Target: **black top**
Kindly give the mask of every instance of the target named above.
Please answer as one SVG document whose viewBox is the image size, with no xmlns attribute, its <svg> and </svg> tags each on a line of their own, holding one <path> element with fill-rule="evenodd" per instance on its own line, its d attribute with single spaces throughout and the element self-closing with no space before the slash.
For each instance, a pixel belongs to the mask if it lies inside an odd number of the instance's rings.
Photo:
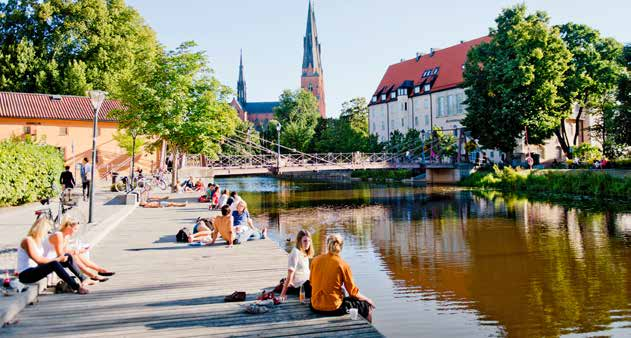
<svg viewBox="0 0 631 338">
<path fill-rule="evenodd" d="M 233 197 L 229 197 L 227 201 L 226 200 L 226 205 L 231 206 L 234 201 L 234 198 Z"/>
<path fill-rule="evenodd" d="M 65 171 L 61 173 L 60 179 L 60 183 L 64 185 L 67 188 L 74 188 L 75 184 L 75 181 L 73 175 L 70 171 Z"/>
</svg>

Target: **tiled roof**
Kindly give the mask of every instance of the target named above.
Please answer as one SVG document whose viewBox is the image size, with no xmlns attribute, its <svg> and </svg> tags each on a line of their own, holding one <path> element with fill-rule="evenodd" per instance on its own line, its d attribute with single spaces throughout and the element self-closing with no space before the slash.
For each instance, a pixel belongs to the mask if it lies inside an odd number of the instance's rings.
<svg viewBox="0 0 631 338">
<path fill-rule="evenodd" d="M 94 114 L 92 106 L 88 97 L 75 96 L 8 92 L 0 92 L 0 118 L 27 118 L 42 119 L 65 120 L 93 120 Z M 99 121 L 115 121 L 115 119 L 107 116 L 109 112 L 115 109 L 122 109 L 120 102 L 115 100 L 105 100 L 99 112 Z"/>
<path fill-rule="evenodd" d="M 247 102 L 246 105 L 245 109 L 248 113 L 249 114 L 255 114 L 274 113 L 273 108 L 279 105 L 279 102 Z"/>
<path fill-rule="evenodd" d="M 390 65 L 373 95 L 378 95 L 384 92 L 384 88 L 399 88 L 405 81 L 409 80 L 413 81 L 414 85 L 420 85 L 428 78 L 422 78 L 423 72 L 427 70 L 432 70 L 439 66 L 439 70 L 432 87 L 432 91 L 436 91 L 448 89 L 459 86 L 463 81 L 463 71 L 462 67 L 465 63 L 468 50 L 472 47 L 484 42 L 490 41 L 490 37 L 486 36 L 461 43 L 447 48 L 438 50 L 431 56 L 428 54 L 421 56 L 418 60 L 415 58 L 398 63 Z M 380 97 L 378 97 L 378 102 L 381 102 Z"/>
</svg>

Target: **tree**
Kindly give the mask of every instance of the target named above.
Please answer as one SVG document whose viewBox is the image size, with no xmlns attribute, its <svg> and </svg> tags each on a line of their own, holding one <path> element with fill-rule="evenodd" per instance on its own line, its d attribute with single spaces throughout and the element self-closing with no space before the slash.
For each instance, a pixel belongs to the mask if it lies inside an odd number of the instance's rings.
<svg viewBox="0 0 631 338">
<path fill-rule="evenodd" d="M 469 51 L 464 72 L 464 85 L 467 98 L 467 115 L 461 122 L 484 147 L 492 149 L 496 148 L 510 155 L 517 145 L 516 140 L 523 135 L 524 127 L 528 129 L 529 143 L 540 144 L 553 135 L 563 117 L 567 116 L 562 96 L 559 95 L 559 87 L 563 85 L 564 75 L 568 67 L 571 55 L 560 36 L 558 28 L 550 27 L 548 16 L 543 12 L 527 15 L 525 4 L 503 10 L 496 20 L 497 27 L 490 30 L 491 41 L 476 46 Z"/>
<path fill-rule="evenodd" d="M 617 99 L 619 103 L 619 105 L 614 117 L 616 122 L 613 131 L 615 142 L 625 145 L 630 148 L 631 144 L 631 44 L 628 44 L 624 47 L 623 62 L 626 66 L 626 71 L 622 73 L 618 87 Z"/>
<path fill-rule="evenodd" d="M 565 116 L 562 117 L 559 126 L 555 131 L 558 140 L 565 153 L 571 158 L 569 150 L 571 146 L 576 146 L 581 129 L 578 122 L 588 110 L 597 110 L 607 94 L 615 88 L 624 69 L 621 63 L 623 45 L 611 38 L 603 38 L 598 31 L 584 25 L 572 23 L 568 23 L 558 27 L 562 38 L 572 55 L 569 66 L 566 71 L 563 85 L 559 87 L 559 92 L 563 99 L 563 106 L 568 116 L 572 115 L 575 105 L 579 105 L 576 118 L 577 124 L 574 135 L 568 135 L 565 126 Z"/>
<path fill-rule="evenodd" d="M 368 127 L 368 108 L 365 98 L 355 98 L 342 104 L 342 110 L 339 119 L 321 119 L 316 129 L 316 135 L 313 148 L 316 152 L 370 152 L 374 150 L 375 146 L 375 139 L 370 137 Z"/>
<path fill-rule="evenodd" d="M 11 0 L 0 2 L 0 90 L 10 91 L 81 95 L 85 95 L 86 90 L 97 89 L 108 91 L 111 97 L 117 97 L 121 94 L 120 79 L 128 76 L 140 64 L 151 64 L 161 49 L 152 30 L 144 21 L 136 10 L 126 5 L 123 0 L 79 0 L 73 1 L 51 0 L 38 1 L 34 0 Z"/>
<path fill-rule="evenodd" d="M 261 149 L 260 134 L 256 131 L 252 122 L 246 121 L 239 121 L 236 126 L 235 130 L 236 132 L 234 136 L 230 137 L 230 140 L 224 139 L 225 142 L 221 145 L 222 150 L 222 154 L 230 155 L 257 154 L 261 153 Z"/>
<path fill-rule="evenodd" d="M 113 138 L 118 144 L 120 148 L 124 149 L 129 156 L 134 156 L 134 154 L 138 154 L 146 143 L 146 138 L 136 136 L 134 141 L 134 136 L 130 133 L 124 130 L 119 130 L 113 134 Z"/>
<path fill-rule="evenodd" d="M 220 144 L 224 136 L 232 136 L 239 120 L 235 110 L 229 105 L 228 100 L 232 92 L 229 88 L 221 84 L 214 76 L 207 64 L 207 58 L 203 52 L 196 52 L 192 50 L 196 45 L 192 42 L 185 42 L 175 50 L 162 54 L 158 58 L 157 66 L 149 71 L 142 66 L 136 69 L 135 77 L 127 79 L 123 82 L 121 100 L 126 109 L 113 112 L 122 127 L 137 130 L 139 135 L 146 135 L 157 138 L 166 142 L 174 154 L 175 163 L 179 152 L 202 154 L 215 158 L 221 150 Z M 177 184 L 175 176 L 172 181 Z"/>
<path fill-rule="evenodd" d="M 281 133 L 281 144 L 287 147 L 303 152 L 307 152 L 315 133 L 315 129 L 318 123 L 319 116 L 317 100 L 313 94 L 303 89 L 294 91 L 286 90 L 281 94 L 279 99 L 280 103 L 274 110 L 277 121 L 281 123 L 282 130 Z M 271 123 L 268 127 L 270 129 Z"/>
</svg>

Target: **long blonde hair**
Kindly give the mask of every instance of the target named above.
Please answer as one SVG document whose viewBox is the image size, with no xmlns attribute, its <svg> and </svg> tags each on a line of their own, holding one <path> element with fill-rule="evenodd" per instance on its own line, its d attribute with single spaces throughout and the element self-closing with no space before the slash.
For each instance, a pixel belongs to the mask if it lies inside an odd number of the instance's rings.
<svg viewBox="0 0 631 338">
<path fill-rule="evenodd" d="M 63 232 L 66 228 L 73 226 L 79 223 L 76 219 L 70 216 L 66 215 L 65 214 L 62 218 L 62 221 L 60 226 L 59 231 Z"/>
<path fill-rule="evenodd" d="M 342 250 L 344 242 L 343 237 L 339 234 L 332 234 L 327 237 L 327 252 L 334 254 L 339 254 Z"/>
<path fill-rule="evenodd" d="M 309 233 L 308 232 L 304 230 L 300 230 L 297 235 L 296 244 L 296 248 L 302 252 L 307 255 L 308 258 L 312 258 L 314 256 L 314 252 L 313 243 L 310 244 L 308 249 L 306 251 L 303 247 L 302 240 L 304 237 L 311 238 Z"/>
<path fill-rule="evenodd" d="M 37 243 L 41 243 L 43 238 L 47 235 L 52 226 L 52 222 L 46 218 L 41 218 L 36 220 L 29 230 L 27 235 L 33 238 Z"/>
</svg>

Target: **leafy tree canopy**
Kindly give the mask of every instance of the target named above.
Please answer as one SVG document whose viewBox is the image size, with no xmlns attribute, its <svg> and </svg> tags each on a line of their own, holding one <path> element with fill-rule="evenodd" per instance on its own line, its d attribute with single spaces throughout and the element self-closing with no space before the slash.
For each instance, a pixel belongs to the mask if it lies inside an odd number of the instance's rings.
<svg viewBox="0 0 631 338">
<path fill-rule="evenodd" d="M 0 90 L 78 95 L 85 95 L 86 90 L 97 89 L 108 91 L 111 97 L 119 97 L 121 91 L 120 82 L 122 78 L 129 77 L 133 69 L 143 65 L 154 65 L 154 61 L 161 49 L 152 30 L 144 21 L 136 10 L 126 5 L 123 0 L 78 0 L 74 1 L 54 0 L 10 0 L 0 2 Z"/>
<path fill-rule="evenodd" d="M 315 96 L 311 93 L 302 89 L 294 91 L 288 90 L 283 91 L 279 98 L 280 104 L 274 110 L 277 121 L 281 123 L 281 144 L 287 147 L 303 152 L 307 152 L 315 134 L 315 129 L 318 123 L 320 116 L 318 110 L 318 104 Z M 276 124 L 270 124 L 267 128 L 276 128 Z"/>
<path fill-rule="evenodd" d="M 568 70 L 571 55 L 560 36 L 558 28 L 550 27 L 548 16 L 542 12 L 527 15 L 525 5 L 518 5 L 502 11 L 496 20 L 497 27 L 490 30 L 491 41 L 478 45 L 469 51 L 464 72 L 464 85 L 466 89 L 468 113 L 463 121 L 464 125 L 483 146 L 491 149 L 496 148 L 510 154 L 517 144 L 515 140 L 523 135 L 524 128 L 528 127 L 529 141 L 534 144 L 542 143 L 554 133 L 563 117 L 567 116 L 564 99 L 559 93 L 559 87 L 563 85 L 564 73 Z"/>
</svg>

